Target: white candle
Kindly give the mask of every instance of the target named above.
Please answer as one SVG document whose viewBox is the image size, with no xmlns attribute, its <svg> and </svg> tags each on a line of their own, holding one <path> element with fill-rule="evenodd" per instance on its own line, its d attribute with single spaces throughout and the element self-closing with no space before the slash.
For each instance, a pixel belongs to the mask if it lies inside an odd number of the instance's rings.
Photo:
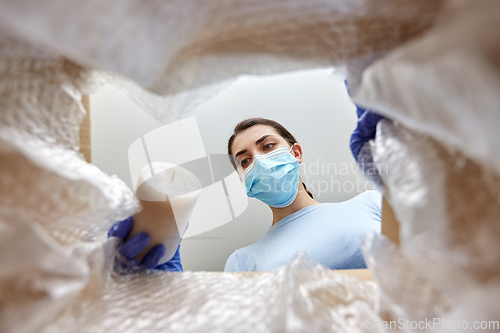
<svg viewBox="0 0 500 333">
<path fill-rule="evenodd" d="M 138 233 L 147 233 L 151 239 L 149 245 L 138 255 L 134 258 L 138 263 L 146 253 L 153 247 L 159 244 L 164 244 L 166 248 L 165 255 L 160 259 L 159 264 L 165 263 L 173 257 L 180 241 L 186 230 L 191 215 L 201 190 L 201 182 L 194 174 L 184 168 L 165 162 L 153 162 L 142 167 L 136 189 L 136 195 L 141 202 L 143 210 L 134 216 L 133 228 L 128 238 Z"/>
</svg>

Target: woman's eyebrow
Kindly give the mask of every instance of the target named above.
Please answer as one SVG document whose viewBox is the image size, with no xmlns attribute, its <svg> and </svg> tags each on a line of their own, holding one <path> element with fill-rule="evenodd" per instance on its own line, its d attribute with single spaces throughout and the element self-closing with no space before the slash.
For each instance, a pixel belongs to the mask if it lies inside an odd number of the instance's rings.
<svg viewBox="0 0 500 333">
<path fill-rule="evenodd" d="M 244 153 L 248 151 L 245 149 L 243 150 L 242 150 L 235 154 L 235 158 Z"/>
<path fill-rule="evenodd" d="M 264 135 L 255 142 L 256 146 L 257 145 L 263 142 L 266 138 L 270 136 L 275 136 L 272 134 L 266 134 L 268 135 Z M 234 155 L 235 158 L 244 153 L 248 151 L 245 149 L 244 149 L 238 152 Z"/>
<path fill-rule="evenodd" d="M 271 134 L 266 134 L 268 135 L 264 135 L 255 142 L 256 146 L 257 145 L 264 141 L 267 137 L 271 136 L 275 136 Z"/>
</svg>

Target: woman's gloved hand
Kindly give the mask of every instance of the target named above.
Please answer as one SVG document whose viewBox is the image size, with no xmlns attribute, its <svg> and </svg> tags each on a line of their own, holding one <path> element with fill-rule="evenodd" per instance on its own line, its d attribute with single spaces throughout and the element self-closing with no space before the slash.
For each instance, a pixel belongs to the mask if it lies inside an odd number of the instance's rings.
<svg viewBox="0 0 500 333">
<path fill-rule="evenodd" d="M 120 265 L 124 268 L 128 265 L 138 266 L 139 265 L 144 266 L 147 268 L 156 268 L 160 259 L 164 256 L 166 250 L 165 246 L 161 244 L 155 246 L 150 250 L 147 253 L 143 258 L 139 264 L 132 259 L 139 254 L 143 250 L 147 247 L 150 241 L 150 236 L 145 233 L 140 233 L 133 236 L 129 240 L 125 241 L 132 229 L 133 223 L 132 217 L 130 217 L 114 225 L 108 232 L 108 237 L 116 237 L 121 238 L 124 242 L 118 252 L 123 258 L 116 258 L 122 265 Z M 128 261 L 126 264 L 123 259 Z"/>
<path fill-rule="evenodd" d="M 373 112 L 363 109 L 358 106 L 356 106 L 358 113 L 358 121 L 356 129 L 352 133 L 350 141 L 350 147 L 356 161 L 360 161 L 358 159 L 359 153 L 363 145 L 370 140 L 375 139 L 376 129 L 377 123 L 384 117 Z"/>
<path fill-rule="evenodd" d="M 357 127 L 353 132 L 351 136 L 350 143 L 350 147 L 354 157 L 357 162 L 359 162 L 358 157 L 361 149 L 366 142 L 375 138 L 376 131 L 376 127 L 379 121 L 385 117 L 380 115 L 369 110 L 367 110 L 355 104 L 358 118 Z M 349 93 L 349 87 L 347 81 L 344 82 Z"/>
<path fill-rule="evenodd" d="M 358 118 L 357 126 L 351 135 L 350 144 L 350 148 L 358 166 L 360 167 L 364 175 L 371 181 L 372 181 L 376 188 L 382 191 L 383 185 L 382 178 L 374 162 L 369 141 L 375 139 L 377 125 L 380 120 L 384 119 L 384 117 L 369 110 L 364 109 L 355 104 Z M 349 93 L 349 87 L 347 81 L 345 83 Z M 384 172 L 387 172 L 387 168 L 385 168 Z"/>
</svg>

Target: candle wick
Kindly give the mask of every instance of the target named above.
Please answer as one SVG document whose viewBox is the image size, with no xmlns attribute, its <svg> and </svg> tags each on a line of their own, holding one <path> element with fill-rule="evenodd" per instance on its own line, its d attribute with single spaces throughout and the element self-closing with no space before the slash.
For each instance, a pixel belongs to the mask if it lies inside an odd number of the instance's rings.
<svg viewBox="0 0 500 333">
<path fill-rule="evenodd" d="M 173 180 L 175 174 L 175 170 L 174 169 L 171 180 Z"/>
</svg>

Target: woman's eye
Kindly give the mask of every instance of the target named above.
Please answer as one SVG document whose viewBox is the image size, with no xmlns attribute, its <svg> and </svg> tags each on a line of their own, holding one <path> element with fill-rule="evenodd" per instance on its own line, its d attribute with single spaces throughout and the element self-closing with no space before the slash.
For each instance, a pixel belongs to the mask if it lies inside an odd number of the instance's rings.
<svg viewBox="0 0 500 333">
<path fill-rule="evenodd" d="M 248 162 L 248 158 L 241 161 L 241 166 L 244 167 Z"/>
<path fill-rule="evenodd" d="M 263 148 L 265 150 L 267 150 L 271 148 L 276 144 L 274 143 L 270 143 L 266 144 Z"/>
</svg>

